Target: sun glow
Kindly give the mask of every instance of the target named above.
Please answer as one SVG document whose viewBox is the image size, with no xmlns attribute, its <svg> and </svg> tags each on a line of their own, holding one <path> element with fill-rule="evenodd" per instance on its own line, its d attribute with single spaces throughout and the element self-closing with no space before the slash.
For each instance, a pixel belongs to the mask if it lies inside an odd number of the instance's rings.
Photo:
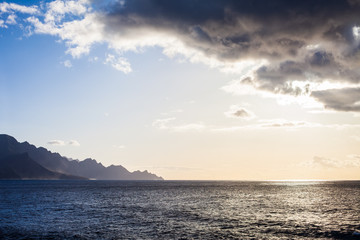
<svg viewBox="0 0 360 240">
<path fill-rule="evenodd" d="M 354 38 L 357 40 L 360 38 L 360 27 L 356 26 L 354 26 L 353 29 L 352 28 Z"/>
<path fill-rule="evenodd" d="M 280 180 L 268 180 L 266 181 L 273 182 L 322 182 L 331 181 L 331 180 L 315 179 L 284 179 Z"/>
</svg>

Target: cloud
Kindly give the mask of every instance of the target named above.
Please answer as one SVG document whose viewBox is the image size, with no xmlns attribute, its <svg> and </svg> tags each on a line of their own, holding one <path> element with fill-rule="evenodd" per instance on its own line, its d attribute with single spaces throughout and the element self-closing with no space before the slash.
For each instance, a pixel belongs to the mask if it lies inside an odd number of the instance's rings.
<svg viewBox="0 0 360 240">
<path fill-rule="evenodd" d="M 315 156 L 313 159 L 313 165 L 318 165 L 322 167 L 331 168 L 339 168 L 344 164 L 339 161 L 323 157 L 319 157 Z"/>
<path fill-rule="evenodd" d="M 345 1 L 321 0 L 312 1 L 262 0 L 251 0 L 237 1 L 231 0 L 199 1 L 185 0 L 181 2 L 153 0 L 145 2 L 141 0 L 123 1 L 65 1 L 58 0 L 43 4 L 42 8 L 3 3 L 0 6 L 2 12 L 18 11 L 24 13 L 33 14 L 25 20 L 31 26 L 33 33 L 55 35 L 68 46 L 67 53 L 77 58 L 89 53 L 94 44 L 105 44 L 113 54 L 108 54 L 105 62 L 120 71 L 130 73 L 133 69 L 124 54 L 130 51 L 140 53 L 147 48 L 156 46 L 162 48 L 165 55 L 172 58 L 179 57 L 190 62 L 201 63 L 228 73 L 236 74 L 240 80 L 239 84 L 249 86 L 256 90 L 276 95 L 287 95 L 297 98 L 304 97 L 314 99 L 337 111 L 358 111 L 357 103 L 350 100 L 328 105 L 328 99 L 333 95 L 332 91 L 317 92 L 312 86 L 326 81 L 340 83 L 342 90 L 349 84 L 360 84 L 360 69 L 359 65 L 360 53 L 360 4 L 354 0 Z M 0 26 L 5 27 L 4 22 L 0 22 Z"/>
<path fill-rule="evenodd" d="M 121 150 L 125 149 L 125 146 L 123 145 L 113 145 L 113 147 Z"/>
<path fill-rule="evenodd" d="M 231 132 L 249 130 L 257 130 L 276 129 L 280 129 L 293 130 L 301 128 L 327 127 L 325 125 L 321 125 L 321 124 L 303 121 L 291 121 L 283 119 L 270 119 L 266 120 L 260 120 L 255 124 L 246 124 L 238 126 L 226 127 L 216 127 L 212 128 L 212 131 L 217 132 Z M 331 126 L 332 128 L 335 126 Z"/>
<path fill-rule="evenodd" d="M 48 144 L 53 145 L 60 146 L 64 146 L 65 144 L 65 142 L 61 140 L 52 140 L 48 142 Z"/>
<path fill-rule="evenodd" d="M 253 130 L 283 129 L 286 130 L 294 130 L 304 128 L 328 128 L 341 130 L 345 129 L 349 129 L 360 128 L 360 125 L 334 124 L 327 125 L 313 122 L 301 121 L 292 121 L 284 119 L 275 119 L 259 120 L 255 123 L 251 124 L 246 124 L 231 126 L 220 126 L 208 125 L 201 123 L 191 123 L 181 124 L 177 123 L 176 118 L 170 118 L 158 119 L 153 122 L 152 126 L 156 128 L 161 130 L 165 130 L 173 132 L 205 132 L 203 131 L 216 133 L 217 132 L 231 132 Z"/>
<path fill-rule="evenodd" d="M 350 2 L 322 1 L 307 2 L 271 1 L 257 1 L 257 5 L 250 1 L 214 1 L 210 3 L 184 1 L 180 3 L 175 3 L 159 1 L 150 1 L 145 4 L 141 1 L 129 1 L 121 5 L 116 5 L 103 17 L 102 22 L 116 33 L 123 33 L 123 38 L 128 38 L 129 42 L 124 40 L 111 46 L 121 51 L 134 50 L 148 46 L 160 46 L 164 48 L 164 53 L 170 57 L 180 55 L 193 62 L 201 62 L 224 71 L 243 73 L 247 72 L 247 84 L 252 85 L 255 89 L 276 94 L 313 97 L 310 87 L 305 84 L 298 86 L 293 82 L 306 82 L 316 83 L 325 81 L 340 81 L 344 83 L 359 83 L 360 75 L 358 61 L 359 50 L 358 37 L 359 11 L 358 6 Z M 264 62 L 260 66 L 250 65 L 244 63 L 250 59 Z M 133 45 L 129 45 L 130 39 L 140 33 L 143 42 L 133 41 Z M 148 33 L 156 30 L 156 34 L 165 38 L 158 37 L 149 38 Z M 163 40 L 171 39 L 172 44 Z M 197 9 L 196 14 L 192 9 Z"/>
<path fill-rule="evenodd" d="M 200 123 L 188 123 L 190 124 L 186 124 L 174 126 L 170 128 L 172 131 L 179 132 L 196 131 L 202 131 L 206 129 L 206 126 L 204 124 Z"/>
<path fill-rule="evenodd" d="M 67 53 L 71 54 L 75 59 L 90 52 L 90 49 L 93 44 L 101 42 L 103 39 L 102 24 L 97 19 L 97 14 L 92 12 L 91 11 L 90 2 L 86 0 L 74 1 L 61 1 L 57 0 L 45 4 L 45 6 L 41 16 L 33 16 L 26 18 L 26 22 L 33 27 L 32 32 L 39 34 L 47 34 L 59 37 L 68 47 Z"/>
<path fill-rule="evenodd" d="M 11 24 L 12 25 L 17 23 L 16 20 L 16 15 L 14 14 L 12 14 L 8 16 L 6 22 L 6 24 Z"/>
<path fill-rule="evenodd" d="M 0 13 L 10 13 L 17 12 L 29 14 L 38 14 L 39 12 L 38 7 L 36 6 L 25 6 L 13 3 L 9 3 L 3 2 L 4 3 L 0 3 Z"/>
<path fill-rule="evenodd" d="M 311 95 L 319 101 L 323 103 L 325 107 L 331 109 L 341 111 L 347 111 L 360 112 L 360 87 L 358 88 L 353 88 L 333 89 L 321 91 L 314 91 Z"/>
<path fill-rule="evenodd" d="M 3 28 L 7 28 L 7 26 L 5 24 L 4 20 L 0 19 L 0 27 Z"/>
<path fill-rule="evenodd" d="M 121 57 L 116 58 L 114 55 L 108 54 L 106 59 L 105 62 L 105 63 L 109 64 L 117 70 L 122 72 L 126 74 L 132 72 L 131 66 L 130 64 L 125 58 Z"/>
<path fill-rule="evenodd" d="M 79 142 L 75 140 L 70 140 L 67 144 L 65 141 L 61 140 L 53 140 L 46 142 L 51 145 L 58 146 L 63 146 L 67 145 L 74 146 L 80 146 L 80 143 Z"/>
<path fill-rule="evenodd" d="M 356 141 L 360 142 L 360 136 L 352 136 L 350 137 Z"/>
<path fill-rule="evenodd" d="M 63 65 L 68 68 L 71 68 L 72 66 L 72 64 L 70 60 L 67 60 L 63 62 Z"/>
<path fill-rule="evenodd" d="M 214 132 L 212 133 L 221 132 L 232 132 L 252 130 L 258 130 L 283 129 L 287 131 L 293 131 L 298 129 L 307 128 L 327 128 L 339 130 L 352 129 L 360 129 L 360 124 L 323 124 L 314 122 L 302 121 L 298 121 L 282 119 L 267 119 L 259 120 L 255 123 L 230 126 L 221 126 L 209 125 L 201 123 L 191 123 L 181 124 L 177 123 L 176 118 L 172 117 L 170 118 L 166 118 L 154 120 L 152 124 L 153 127 L 161 130 L 165 130 L 173 132 L 190 132 L 188 131 L 197 132 Z M 352 137 L 356 140 L 358 138 Z"/>
<path fill-rule="evenodd" d="M 332 98 L 334 94 L 329 94 L 332 92 L 336 92 L 340 93 L 346 89 L 353 91 L 352 95 L 356 99 L 356 89 L 360 88 L 360 84 L 356 84 L 324 81 L 322 82 L 300 81 L 293 81 L 286 86 L 274 90 L 276 93 L 269 91 L 265 88 L 260 86 L 253 82 L 251 78 L 246 78 L 241 80 L 235 80 L 222 87 L 221 90 L 236 95 L 259 95 L 264 98 L 275 98 L 280 105 L 287 105 L 296 103 L 305 108 L 322 109 L 324 105 L 321 97 Z M 344 108 L 336 108 L 336 111 L 345 111 L 345 105 Z M 356 111 L 358 109 L 353 108 L 352 111 Z M 345 103 L 339 103 L 340 106 Z M 301 89 L 307 89 L 304 91 Z M 324 113 L 324 110 L 320 111 Z M 333 100 L 336 101 L 335 97 Z M 331 108 L 325 106 L 329 109 Z"/>
<path fill-rule="evenodd" d="M 302 163 L 303 167 L 304 166 L 315 168 L 321 167 L 322 168 L 352 168 L 356 167 L 356 168 L 360 167 L 360 156 L 358 155 L 349 155 L 347 159 L 343 160 L 337 160 L 329 158 L 315 156 L 312 160 L 305 162 Z"/>
<path fill-rule="evenodd" d="M 166 112 L 160 113 L 163 115 L 170 115 L 183 113 L 185 111 L 182 109 L 176 109 Z"/>
<path fill-rule="evenodd" d="M 291 121 L 280 119 L 276 119 L 272 120 L 263 120 L 259 121 L 263 123 L 260 124 L 260 127 L 265 128 L 293 128 L 308 127 L 312 127 L 317 126 L 317 124 L 305 122 L 303 121 Z"/>
<path fill-rule="evenodd" d="M 201 123 L 197 123 L 177 124 L 169 124 L 176 120 L 176 118 L 167 118 L 163 119 L 158 119 L 153 122 L 153 127 L 163 130 L 166 130 L 174 132 L 184 132 L 195 131 L 197 132 L 202 131 L 208 129 L 206 128 L 208 127 Z"/>
<path fill-rule="evenodd" d="M 12 25 L 17 24 L 16 17 L 18 16 L 14 13 L 28 14 L 35 15 L 39 14 L 39 11 L 37 6 L 25 6 L 13 3 L 9 3 L 3 2 L 4 3 L 0 3 L 0 17 L 4 16 L 4 19 L 0 19 L 0 27 L 3 28 L 8 28 L 7 24 Z"/>
<path fill-rule="evenodd" d="M 255 5 L 253 1 L 213 1 L 212 3 L 204 2 L 183 1 L 179 3 L 153 0 L 145 3 L 141 1 L 126 1 L 124 5 L 116 3 L 108 8 L 101 21 L 115 33 L 123 33 L 125 37 L 129 37 L 136 32 L 146 33 L 147 30 L 156 30 L 179 40 L 186 48 L 190 48 L 203 54 L 205 58 L 216 59 L 226 63 L 251 58 L 272 60 L 275 64 L 266 68 L 272 69 L 274 75 L 278 71 L 282 74 L 305 77 L 303 73 L 309 71 L 315 74 L 321 74 L 335 64 L 343 62 L 340 56 L 347 56 L 348 52 L 342 54 L 332 48 L 333 44 L 337 44 L 339 51 L 356 49 L 356 46 L 350 46 L 355 40 L 351 30 L 358 22 L 358 6 L 353 6 L 345 1 L 341 2 L 334 1 L 290 2 L 283 0 L 274 1 L 258 0 Z M 166 52 L 168 46 L 160 40 L 151 44 L 163 46 Z M 126 45 L 116 45 L 120 48 L 127 49 Z M 319 46 L 314 49 L 308 46 Z M 260 74 L 264 79 L 268 77 Z"/>
<path fill-rule="evenodd" d="M 300 121 L 292 121 L 284 119 L 271 119 L 267 120 L 259 120 L 259 122 L 258 126 L 261 128 L 286 128 L 290 129 L 303 128 L 329 128 L 341 130 L 341 129 L 358 128 L 360 127 L 360 125 L 356 124 L 322 124 L 314 122 Z"/>
<path fill-rule="evenodd" d="M 355 159 L 360 159 L 360 155 L 358 154 L 351 154 L 346 157 L 350 158 Z"/>
<path fill-rule="evenodd" d="M 252 112 L 246 109 L 236 105 L 232 105 L 228 111 L 224 113 L 226 117 L 233 118 L 244 119 L 249 120 L 254 118 L 256 116 Z"/>
<path fill-rule="evenodd" d="M 80 146 L 80 143 L 76 140 L 70 140 L 68 144 L 72 146 Z"/>
<path fill-rule="evenodd" d="M 150 168 L 159 170 L 159 169 L 161 170 L 176 171 L 176 172 L 181 171 L 187 171 L 185 172 L 194 171 L 204 171 L 204 169 L 202 168 L 193 168 L 189 167 L 175 166 L 148 166 L 143 168 Z"/>
<path fill-rule="evenodd" d="M 87 5 L 88 1 L 84 0 L 76 1 L 68 1 L 54 0 L 56 1 L 49 2 L 47 5 L 47 10 L 45 16 L 45 22 L 58 22 L 62 20 L 65 16 L 66 14 L 77 15 L 81 15 L 85 14 L 88 10 Z"/>
<path fill-rule="evenodd" d="M 159 119 L 155 120 L 152 124 L 154 128 L 155 127 L 159 129 L 168 129 L 169 127 L 168 128 L 168 123 L 175 120 L 177 118 L 165 118 L 163 119 Z"/>
</svg>

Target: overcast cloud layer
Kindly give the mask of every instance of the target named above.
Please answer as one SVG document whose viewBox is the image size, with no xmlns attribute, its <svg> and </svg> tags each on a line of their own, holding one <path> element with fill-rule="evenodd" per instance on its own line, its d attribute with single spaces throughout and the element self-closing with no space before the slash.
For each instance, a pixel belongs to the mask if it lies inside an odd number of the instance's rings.
<svg viewBox="0 0 360 240">
<path fill-rule="evenodd" d="M 139 51 L 151 46 L 160 46 L 166 56 L 184 58 L 191 62 L 202 63 L 228 73 L 236 74 L 238 81 L 235 83 L 241 87 L 250 87 L 256 91 L 264 91 L 275 95 L 308 96 L 320 102 L 327 108 L 339 111 L 360 112 L 360 1 L 316 0 L 291 1 L 285 0 L 200 1 L 188 0 L 179 1 L 151 0 L 113 1 L 105 5 L 100 1 L 54 1 L 41 6 L 26 7 L 14 4 L 0 3 L 0 27 L 5 28 L 12 24 L 16 24 L 19 18 L 16 14 L 21 14 L 23 24 L 28 24 L 26 30 L 30 34 L 48 34 L 60 37 L 67 45 L 69 54 L 76 58 L 88 54 L 95 43 L 105 44 L 114 52 L 107 57 L 106 63 L 125 73 L 130 73 L 133 69 L 123 54 L 128 51 Z"/>
</svg>

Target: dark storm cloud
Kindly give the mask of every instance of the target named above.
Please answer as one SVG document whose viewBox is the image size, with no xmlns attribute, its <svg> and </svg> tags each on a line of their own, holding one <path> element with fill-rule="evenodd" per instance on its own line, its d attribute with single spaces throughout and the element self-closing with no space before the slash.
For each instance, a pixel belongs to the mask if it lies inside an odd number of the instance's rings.
<svg viewBox="0 0 360 240">
<path fill-rule="evenodd" d="M 243 81 L 243 83 L 250 84 L 256 88 L 278 94 L 290 94 L 296 96 L 304 94 L 309 95 L 309 87 L 294 86 L 293 81 L 300 81 L 321 82 L 325 80 L 341 82 L 360 83 L 360 29 L 356 28 L 360 26 L 360 2 L 356 0 L 343 1 L 337 0 L 306 0 L 300 1 L 278 0 L 215 0 L 211 1 L 195 0 L 170 1 L 165 0 L 133 0 L 129 1 L 120 1 L 103 8 L 102 22 L 105 24 L 107 33 L 125 36 L 127 32 L 139 29 L 148 29 L 159 32 L 164 32 L 179 39 L 188 47 L 198 50 L 206 56 L 227 63 L 249 59 L 266 59 L 266 63 L 253 72 L 253 76 Z M 336 103 L 330 101 L 331 96 L 336 97 L 333 91 L 315 92 L 311 95 L 331 108 L 343 111 L 357 111 L 351 102 L 340 101 Z"/>
<path fill-rule="evenodd" d="M 223 60 L 236 60 L 246 57 L 263 57 L 269 59 L 280 59 L 296 57 L 299 49 L 315 38 L 343 44 L 351 44 L 353 40 L 352 27 L 360 24 L 359 13 L 359 6 L 350 2 L 334 0 L 298 1 L 279 0 L 275 1 L 262 0 L 224 1 L 198 1 L 190 0 L 178 1 L 156 0 L 134 0 L 123 3 L 117 3 L 108 8 L 104 20 L 109 28 L 114 31 L 119 28 L 126 28 L 147 27 L 175 33 L 190 46 L 203 50 L 208 54 Z M 331 54 L 322 57 L 319 52 L 313 59 L 314 64 L 326 64 L 326 56 L 331 58 Z M 321 58 L 325 62 L 320 62 Z"/>
<path fill-rule="evenodd" d="M 315 91 L 311 94 L 314 98 L 323 103 L 325 107 L 331 109 L 341 111 L 351 111 L 360 112 L 360 88 L 345 88 L 343 89 L 335 89 L 320 91 Z"/>
<path fill-rule="evenodd" d="M 301 95 L 307 95 L 310 93 L 308 84 L 301 88 L 293 85 L 293 81 L 301 81 L 310 80 L 313 82 L 321 82 L 325 79 L 341 82 L 341 81 L 355 83 L 360 83 L 360 74 L 359 69 L 348 66 L 335 60 L 333 54 L 325 51 L 309 51 L 301 60 L 300 56 L 297 61 L 291 60 L 287 60 L 280 62 L 277 64 L 271 64 L 268 66 L 262 66 L 255 71 L 252 78 L 248 77 L 241 81 L 245 84 L 255 86 L 259 89 L 281 94 L 287 94 L 296 96 Z M 309 74 L 311 74 L 311 79 L 309 79 Z"/>
</svg>

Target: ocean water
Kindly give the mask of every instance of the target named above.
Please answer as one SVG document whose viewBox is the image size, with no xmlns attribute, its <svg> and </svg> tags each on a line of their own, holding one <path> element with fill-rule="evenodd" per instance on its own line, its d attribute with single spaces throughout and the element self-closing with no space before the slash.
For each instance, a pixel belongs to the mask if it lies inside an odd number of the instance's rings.
<svg viewBox="0 0 360 240">
<path fill-rule="evenodd" d="M 360 181 L 346 182 L 270 182 L 180 181 L 0 181 L 0 239 L 360 239 L 352 233 L 360 229 Z"/>
</svg>

